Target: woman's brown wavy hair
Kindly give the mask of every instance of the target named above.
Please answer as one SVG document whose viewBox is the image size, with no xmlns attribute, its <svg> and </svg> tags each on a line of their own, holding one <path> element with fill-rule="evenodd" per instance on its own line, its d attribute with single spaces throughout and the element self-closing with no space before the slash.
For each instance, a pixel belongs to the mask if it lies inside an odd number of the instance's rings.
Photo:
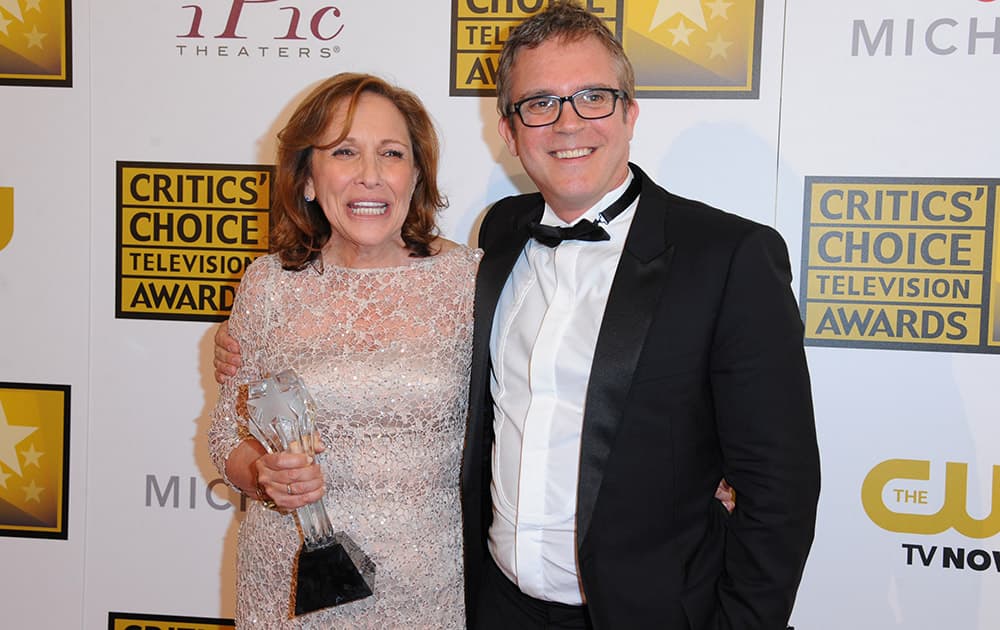
<svg viewBox="0 0 1000 630">
<path fill-rule="evenodd" d="M 418 178 L 406 218 L 401 229 L 401 236 L 412 256 L 425 257 L 432 254 L 430 245 L 439 232 L 436 222 L 437 211 L 447 206 L 447 201 L 436 186 L 440 144 L 432 121 L 420 100 L 412 93 L 371 75 L 356 73 L 340 73 L 324 81 L 300 104 L 278 136 L 279 141 L 274 190 L 271 211 L 270 251 L 277 254 L 286 269 L 300 269 L 318 258 L 331 233 L 331 227 L 319 204 L 315 200 L 305 201 L 304 189 L 310 174 L 312 151 L 330 149 L 342 141 L 350 130 L 361 94 L 372 93 L 385 97 L 392 102 L 404 117 L 410 136 Z M 337 108 L 346 100 L 347 110 L 344 127 L 333 141 L 324 145 L 318 144 L 326 131 Z"/>
</svg>

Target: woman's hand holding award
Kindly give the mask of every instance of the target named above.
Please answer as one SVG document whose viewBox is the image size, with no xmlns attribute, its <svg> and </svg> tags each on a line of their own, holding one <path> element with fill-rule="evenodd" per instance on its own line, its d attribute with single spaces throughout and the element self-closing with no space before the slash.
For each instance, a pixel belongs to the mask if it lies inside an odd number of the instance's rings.
<svg viewBox="0 0 1000 630">
<path fill-rule="evenodd" d="M 295 583 L 293 587 L 295 615 L 302 614 L 372 596 L 375 565 L 344 532 L 334 532 L 321 498 L 314 503 L 298 508 L 296 513 L 303 537 L 303 546 L 299 553 Z M 250 432 L 269 452 L 293 452 L 315 456 L 315 405 L 305 386 L 294 370 L 289 369 L 249 384 L 247 405 L 251 415 Z"/>
</svg>

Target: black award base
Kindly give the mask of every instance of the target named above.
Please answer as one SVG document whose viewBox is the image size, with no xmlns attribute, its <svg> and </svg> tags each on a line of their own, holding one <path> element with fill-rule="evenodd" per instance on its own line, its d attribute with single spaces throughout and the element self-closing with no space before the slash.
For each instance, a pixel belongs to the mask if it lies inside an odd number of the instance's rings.
<svg viewBox="0 0 1000 630">
<path fill-rule="evenodd" d="M 375 565 L 362 554 L 359 569 L 343 544 L 337 542 L 330 546 L 314 550 L 302 549 L 299 554 L 294 599 L 294 611 L 296 616 L 339 605 L 371 596 L 372 592 Z"/>
</svg>

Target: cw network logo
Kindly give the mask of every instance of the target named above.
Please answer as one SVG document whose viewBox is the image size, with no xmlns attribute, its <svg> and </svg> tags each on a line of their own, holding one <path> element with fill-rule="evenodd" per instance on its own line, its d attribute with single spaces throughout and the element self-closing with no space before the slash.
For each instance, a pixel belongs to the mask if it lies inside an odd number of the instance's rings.
<svg viewBox="0 0 1000 630">
<path fill-rule="evenodd" d="M 947 15 L 929 19 L 913 17 L 887 17 L 854 19 L 852 25 L 851 56 L 909 56 L 930 54 L 939 56 L 960 55 L 970 56 L 981 55 L 1000 55 L 1000 17 L 982 5 L 991 4 L 996 0 L 977 0 L 966 4 L 969 13 Z"/>
<path fill-rule="evenodd" d="M 971 516 L 967 507 L 968 485 L 968 463 L 946 462 L 943 485 L 940 478 L 932 479 L 931 462 L 926 460 L 892 459 L 876 465 L 867 475 L 862 485 L 862 502 L 865 512 L 874 523 L 887 531 L 927 535 L 939 534 L 951 528 L 963 536 L 980 539 L 992 537 L 1000 532 L 1000 510 L 996 510 L 997 495 L 992 496 L 993 509 L 987 517 L 978 519 Z M 993 466 L 989 488 L 1000 489 L 1000 466 Z"/>
<path fill-rule="evenodd" d="M 259 58 L 328 59 L 340 51 L 340 47 L 332 42 L 343 33 L 345 26 L 343 11 L 337 6 L 330 4 L 305 8 L 305 0 L 229 0 L 227 4 L 202 0 L 196 4 L 187 2 L 178 8 L 185 17 L 182 21 L 184 30 L 175 36 L 183 42 L 175 45 L 179 55 L 183 57 L 236 57 Z"/>
<path fill-rule="evenodd" d="M 1000 483 L 1000 466 L 993 466 L 988 486 L 991 490 L 989 515 L 980 519 L 970 515 L 968 505 L 969 476 L 967 463 L 946 462 L 943 479 L 933 477 L 931 462 L 926 460 L 894 459 L 879 463 L 869 472 L 862 484 L 862 503 L 867 516 L 881 528 L 892 532 L 923 535 L 941 534 L 950 529 L 967 538 L 979 540 L 990 538 L 1000 532 L 1000 510 L 996 510 Z M 1000 550 L 905 542 L 900 545 L 904 553 L 906 565 L 934 569 L 984 571 L 993 570 L 1000 571 Z"/>
</svg>

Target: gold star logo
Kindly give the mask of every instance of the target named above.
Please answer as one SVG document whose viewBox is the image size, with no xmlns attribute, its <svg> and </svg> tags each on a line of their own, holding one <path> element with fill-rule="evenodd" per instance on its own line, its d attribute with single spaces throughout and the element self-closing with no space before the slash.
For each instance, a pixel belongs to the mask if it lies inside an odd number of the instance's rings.
<svg viewBox="0 0 1000 630">
<path fill-rule="evenodd" d="M 25 34 L 25 36 L 28 40 L 28 48 L 36 47 L 40 49 L 43 48 L 42 41 L 47 34 L 37 30 L 37 26 L 33 26 L 31 31 Z"/>
<path fill-rule="evenodd" d="M 25 467 L 33 465 L 37 468 L 41 468 L 39 461 L 40 457 L 45 453 L 36 450 L 34 444 L 31 444 L 27 450 L 22 451 L 21 455 L 24 457 L 24 463 Z"/>
<path fill-rule="evenodd" d="M 25 501 L 29 501 L 37 503 L 41 503 L 41 493 L 44 489 L 44 488 L 37 486 L 33 479 L 29 484 L 25 485 L 23 489 L 25 493 Z"/>
<path fill-rule="evenodd" d="M 734 4 L 733 2 L 726 2 L 722 0 L 715 0 L 706 4 L 706 5 L 711 11 L 710 19 L 720 17 L 723 19 L 728 20 L 728 8 Z"/>
<path fill-rule="evenodd" d="M 707 44 L 710 50 L 709 60 L 718 57 L 725 59 L 727 55 L 726 51 L 732 44 L 732 42 L 724 41 L 722 38 L 721 34 L 717 35 L 715 40 L 708 42 Z"/>
<path fill-rule="evenodd" d="M 4 18 L 5 17 L 0 13 L 0 32 L 5 36 L 9 36 L 8 27 L 12 22 L 12 20 Z"/>
<path fill-rule="evenodd" d="M 20 22 L 23 22 L 23 20 L 19 5 L 18 0 L 0 0 L 0 9 L 5 11 L 15 19 Z M 1 12 L 0 16 L 2 16 Z"/>
<path fill-rule="evenodd" d="M 678 26 L 669 30 L 674 36 L 672 45 L 676 47 L 678 44 L 682 43 L 688 46 L 690 45 L 689 36 L 694 32 L 694 28 L 687 28 L 682 17 Z"/>
<path fill-rule="evenodd" d="M 22 475 L 15 447 L 38 429 L 36 427 L 9 425 L 3 403 L 0 400 L 0 462 L 12 470 L 20 477 Z"/>
<path fill-rule="evenodd" d="M 689 19 L 703 30 L 707 30 L 704 12 L 700 0 L 659 0 L 648 30 L 652 31 L 662 24 L 678 14 Z"/>
</svg>

